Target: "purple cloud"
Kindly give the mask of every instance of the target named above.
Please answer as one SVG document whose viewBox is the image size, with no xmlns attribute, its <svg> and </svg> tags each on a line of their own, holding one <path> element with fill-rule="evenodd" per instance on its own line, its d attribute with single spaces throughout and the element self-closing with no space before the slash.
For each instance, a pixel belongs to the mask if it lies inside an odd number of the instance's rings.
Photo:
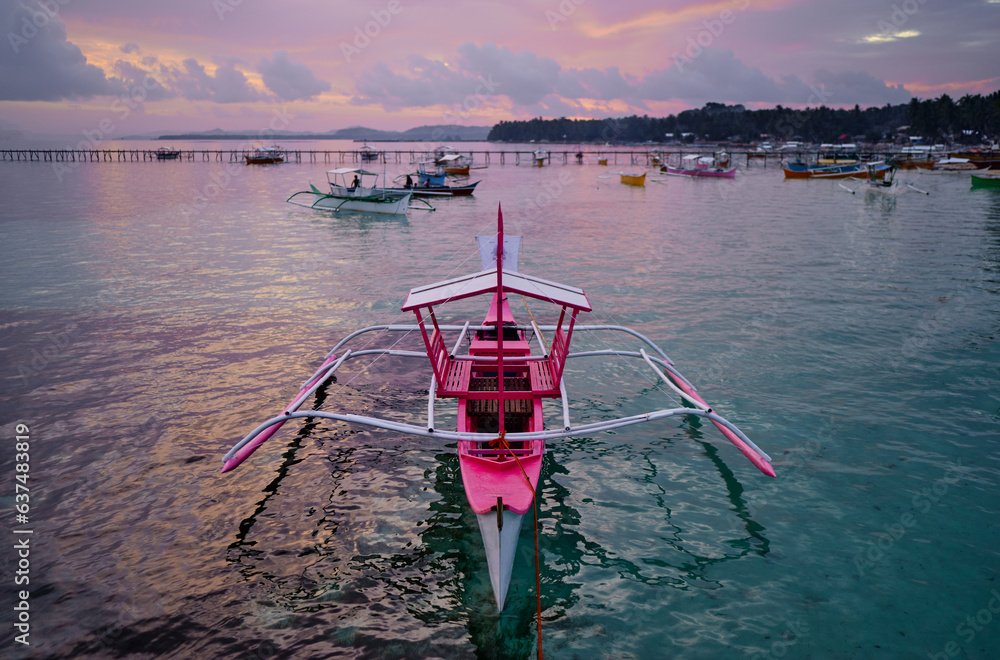
<svg viewBox="0 0 1000 660">
<path fill-rule="evenodd" d="M 55 14 L 35 1 L 0 0 L 0 30 L 8 43 L 0 47 L 0 101 L 53 101 L 88 98 L 93 96 L 121 92 L 120 88 L 107 78 L 103 70 L 89 63 L 79 48 L 67 40 L 65 23 Z"/>
<path fill-rule="evenodd" d="M 265 86 L 281 100 L 287 101 L 296 100 L 308 100 L 331 88 L 330 83 L 316 78 L 308 66 L 290 60 L 286 51 L 278 50 L 273 53 L 273 59 L 263 57 L 258 65 L 257 69 L 261 74 Z"/>
</svg>

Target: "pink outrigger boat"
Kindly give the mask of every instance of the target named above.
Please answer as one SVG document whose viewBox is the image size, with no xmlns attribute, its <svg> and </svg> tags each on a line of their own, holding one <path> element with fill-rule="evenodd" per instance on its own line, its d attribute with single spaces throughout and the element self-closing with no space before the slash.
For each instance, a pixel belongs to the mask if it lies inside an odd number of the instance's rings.
<svg viewBox="0 0 1000 660">
<path fill-rule="evenodd" d="M 659 348 L 640 334 L 624 326 L 576 324 L 579 313 L 592 310 L 584 290 L 519 273 L 517 261 L 521 237 L 504 236 L 502 212 L 498 211 L 498 235 L 479 238 L 481 271 L 410 290 L 401 310 L 414 312 L 417 325 L 381 325 L 360 329 L 339 342 L 280 414 L 255 428 L 225 455 L 222 473 L 236 468 L 289 419 L 310 417 L 330 419 L 457 443 L 462 480 L 467 499 L 478 520 L 497 608 L 503 611 L 524 515 L 533 508 L 547 441 L 574 436 L 584 436 L 644 422 L 689 415 L 708 418 L 760 471 L 774 478 L 770 458 L 734 425 L 714 412 Z M 298 408 L 349 359 L 372 356 L 429 359 L 431 370 L 426 424 L 422 426 L 381 418 Z M 575 426 L 571 422 L 563 371 L 568 358 L 596 356 L 641 358 L 669 388 L 680 395 L 686 406 Z M 652 352 L 614 349 L 570 353 L 569 346 L 575 332 L 623 332 L 645 343 Z M 435 307 L 475 296 L 492 297 L 481 324 L 448 325 L 439 323 Z M 553 325 L 517 324 L 507 298 L 512 294 L 558 306 L 558 321 Z M 370 332 L 385 334 L 420 332 L 425 352 L 389 348 L 345 349 L 353 339 Z M 435 408 L 438 398 L 457 402 L 457 431 L 435 428 Z M 545 399 L 562 401 L 562 421 L 546 429 L 542 406 Z M 445 334 L 456 340 L 446 345 Z"/>
</svg>

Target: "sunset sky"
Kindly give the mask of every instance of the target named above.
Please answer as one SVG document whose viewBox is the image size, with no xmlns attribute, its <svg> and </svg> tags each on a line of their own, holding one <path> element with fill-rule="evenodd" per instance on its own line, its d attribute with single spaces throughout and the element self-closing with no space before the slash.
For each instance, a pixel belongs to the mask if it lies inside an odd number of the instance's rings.
<svg viewBox="0 0 1000 660">
<path fill-rule="evenodd" d="M 329 131 L 356 125 L 399 130 L 427 124 L 492 125 L 500 120 L 537 117 L 602 117 L 632 114 L 667 115 L 712 101 L 752 107 L 886 105 L 947 94 L 990 93 L 1000 88 L 1000 0 L 712 0 L 700 2 L 641 0 L 390 0 L 386 1 L 250 0 L 0 0 L 0 16 L 5 42 L 0 48 L 0 131 L 69 135 L 100 128 L 110 138 L 160 131 L 257 130 L 270 126 L 295 131 Z"/>
</svg>

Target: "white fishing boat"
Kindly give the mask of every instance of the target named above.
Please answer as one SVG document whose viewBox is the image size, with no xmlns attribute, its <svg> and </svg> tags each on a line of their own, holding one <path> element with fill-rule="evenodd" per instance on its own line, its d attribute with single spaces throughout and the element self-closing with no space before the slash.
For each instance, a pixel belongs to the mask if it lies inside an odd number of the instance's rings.
<svg viewBox="0 0 1000 660">
<path fill-rule="evenodd" d="M 680 166 L 662 165 L 661 172 L 673 175 L 725 178 L 734 178 L 736 173 L 736 167 L 729 167 L 730 157 L 724 151 L 719 154 L 712 156 L 705 156 L 694 154 L 682 157 Z"/>
<path fill-rule="evenodd" d="M 896 178 L 897 168 L 892 162 L 879 161 L 864 163 L 865 171 L 865 180 L 864 189 L 868 192 L 895 195 L 911 190 L 928 196 L 928 191 L 923 190 L 910 183 L 905 183 Z M 858 192 L 855 188 L 838 183 L 842 189 L 852 194 Z"/>
<path fill-rule="evenodd" d="M 285 153 L 283 149 L 277 146 L 261 146 L 243 154 L 248 165 L 255 164 L 276 164 L 284 162 Z"/>
<path fill-rule="evenodd" d="M 407 213 L 413 190 L 378 187 L 378 174 L 359 168 L 340 168 L 326 172 L 330 193 L 325 193 L 310 184 L 310 190 L 296 192 L 285 201 L 308 208 L 335 211 L 345 210 L 398 215 Z"/>
<path fill-rule="evenodd" d="M 362 162 L 370 162 L 379 160 L 383 156 L 382 152 L 371 146 L 366 143 L 358 150 L 358 155 Z"/>
<path fill-rule="evenodd" d="M 875 192 L 891 194 L 897 194 L 903 190 L 901 183 L 894 177 L 897 171 L 896 167 L 883 161 L 872 162 L 866 163 L 866 189 L 871 192 Z"/>
<path fill-rule="evenodd" d="M 935 162 L 932 169 L 935 171 L 954 172 L 963 172 L 977 169 L 976 165 L 967 158 L 953 157 L 944 158 Z"/>
</svg>

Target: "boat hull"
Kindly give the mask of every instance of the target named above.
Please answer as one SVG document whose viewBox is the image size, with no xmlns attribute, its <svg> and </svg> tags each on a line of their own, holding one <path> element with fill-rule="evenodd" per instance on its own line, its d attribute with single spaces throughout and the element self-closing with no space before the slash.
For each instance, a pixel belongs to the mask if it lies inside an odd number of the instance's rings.
<svg viewBox="0 0 1000 660">
<path fill-rule="evenodd" d="M 527 454 L 517 450 L 517 460 L 504 450 L 493 450 L 488 454 L 483 454 L 474 447 L 475 442 L 459 442 L 459 462 L 464 487 L 470 506 L 477 515 L 493 511 L 501 500 L 503 507 L 522 515 L 531 508 L 534 495 L 539 480 L 544 450 L 544 441 L 534 440 Z"/>
<path fill-rule="evenodd" d="M 366 197 L 355 197 L 327 194 L 310 191 L 303 191 L 294 194 L 286 200 L 290 203 L 313 209 L 337 211 L 352 211 L 396 215 L 401 215 L 407 212 L 411 193 L 407 192 L 400 195 L 393 195 L 380 198 L 372 196 Z"/>
<path fill-rule="evenodd" d="M 620 179 L 621 183 L 628 185 L 637 186 L 644 186 L 645 182 L 645 178 L 646 174 L 644 173 L 641 175 L 631 175 L 621 174 Z"/>
<path fill-rule="evenodd" d="M 495 513 L 477 514 L 477 519 L 484 545 L 490 579 L 498 611 L 503 611 L 516 555 L 517 545 L 523 521 L 523 515 L 516 514 L 508 510 L 504 510 L 499 519 Z"/>
<path fill-rule="evenodd" d="M 283 157 L 258 157 L 246 156 L 246 164 L 250 165 L 253 164 L 276 164 L 284 162 Z"/>
<path fill-rule="evenodd" d="M 544 448 L 544 440 L 528 441 L 526 448 L 507 449 L 498 441 L 496 447 L 483 447 L 477 442 L 459 441 L 459 464 L 464 488 L 470 507 L 477 516 L 487 558 L 490 578 L 499 612 L 503 610 L 514 561 L 517 542 L 523 517 L 533 506 L 540 477 Z"/>
<path fill-rule="evenodd" d="M 794 179 L 807 179 L 811 178 L 824 179 L 835 179 L 857 177 L 866 177 L 867 175 L 865 171 L 861 165 L 855 165 L 828 167 L 821 167 L 799 166 L 788 165 L 783 168 L 785 178 Z"/>
<path fill-rule="evenodd" d="M 736 168 L 724 169 L 717 170 L 713 169 L 688 169 L 669 166 L 665 166 L 660 169 L 670 174 L 698 177 L 719 178 L 735 178 L 736 172 Z"/>
<path fill-rule="evenodd" d="M 457 196 L 467 196 L 472 195 L 479 181 L 467 186 L 440 186 L 418 187 L 412 189 L 413 197 Z"/>
<path fill-rule="evenodd" d="M 996 175 L 987 176 L 983 176 L 975 174 L 970 174 L 971 181 L 972 188 L 996 188 L 1000 189 L 1000 171 L 994 174 Z"/>
</svg>

